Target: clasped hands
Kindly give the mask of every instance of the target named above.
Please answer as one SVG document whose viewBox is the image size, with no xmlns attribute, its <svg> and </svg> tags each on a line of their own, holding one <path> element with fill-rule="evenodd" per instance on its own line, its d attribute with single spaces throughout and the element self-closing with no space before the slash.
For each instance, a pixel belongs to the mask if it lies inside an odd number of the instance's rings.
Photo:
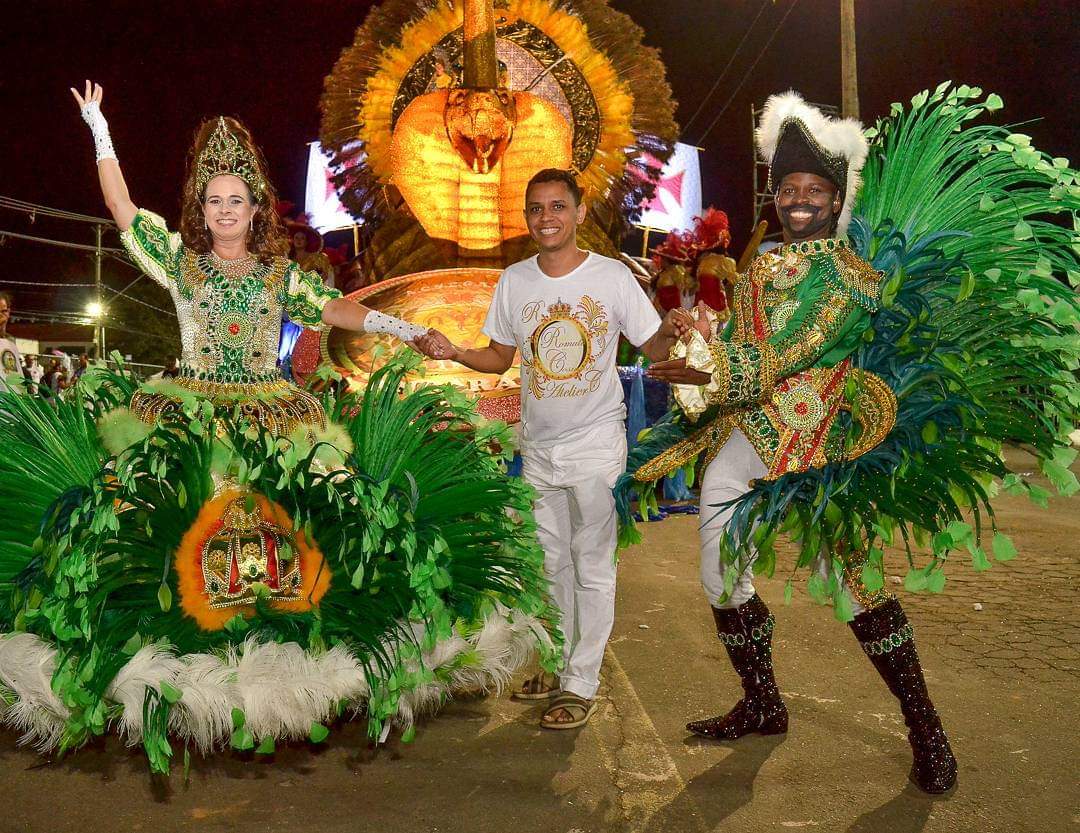
<svg viewBox="0 0 1080 833">
<path fill-rule="evenodd" d="M 711 335 L 711 326 L 704 304 L 699 304 L 693 312 L 680 308 L 669 311 L 661 323 L 660 335 L 688 342 L 696 328 L 707 340 Z M 701 385 L 709 383 L 711 377 L 707 374 L 687 367 L 685 359 L 652 363 L 645 372 L 651 377 L 676 384 Z M 427 357 L 438 360 L 455 360 L 461 350 L 438 330 L 430 329 L 426 334 L 411 342 L 412 346 Z"/>
<path fill-rule="evenodd" d="M 429 358 L 440 360 L 454 360 L 460 351 L 444 334 L 435 329 L 429 329 L 425 335 L 419 337 L 410 343 L 417 350 Z"/>
<path fill-rule="evenodd" d="M 707 340 L 711 337 L 711 325 L 707 313 L 707 307 L 701 302 L 692 311 L 680 308 L 669 310 L 661 325 L 661 335 L 675 338 L 685 343 L 689 341 L 695 329 Z M 652 363 L 645 371 L 648 376 L 671 384 L 698 385 L 707 384 L 711 378 L 709 374 L 687 367 L 685 358 Z"/>
</svg>

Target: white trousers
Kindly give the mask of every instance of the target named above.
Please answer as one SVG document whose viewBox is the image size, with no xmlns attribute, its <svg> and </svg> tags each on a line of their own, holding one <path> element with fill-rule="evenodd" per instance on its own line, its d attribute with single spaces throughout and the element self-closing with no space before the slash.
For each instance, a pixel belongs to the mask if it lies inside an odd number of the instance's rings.
<svg viewBox="0 0 1080 833">
<path fill-rule="evenodd" d="M 523 476 L 539 492 L 534 507 L 538 536 L 545 554 L 545 569 L 553 599 L 561 613 L 564 638 L 562 689 L 590 700 L 595 696 L 605 647 L 613 625 L 615 601 L 617 522 L 612 488 L 626 465 L 626 437 L 624 425 L 620 422 L 598 426 L 580 439 L 548 449 L 526 450 L 523 455 Z"/>
<path fill-rule="evenodd" d="M 765 476 L 768 470 L 749 441 L 741 431 L 735 429 L 727 442 L 703 473 L 700 492 L 700 575 L 703 588 L 711 606 L 722 609 L 735 608 L 747 602 L 756 592 L 753 583 L 753 559 L 736 578 L 730 596 L 722 601 L 727 571 L 737 569 L 723 560 L 720 554 L 720 541 L 732 514 L 732 507 L 718 508 L 722 504 L 735 499 L 747 491 L 751 480 Z M 827 557 L 818 557 L 814 568 L 824 579 L 828 578 L 831 562 Z M 866 610 L 844 587 L 851 601 L 854 614 L 858 615 Z"/>
</svg>

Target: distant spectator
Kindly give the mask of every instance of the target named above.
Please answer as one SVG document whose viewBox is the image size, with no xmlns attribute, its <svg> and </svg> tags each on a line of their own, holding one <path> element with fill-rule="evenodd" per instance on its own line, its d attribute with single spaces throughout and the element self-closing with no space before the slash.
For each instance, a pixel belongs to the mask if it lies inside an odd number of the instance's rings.
<svg viewBox="0 0 1080 833">
<path fill-rule="evenodd" d="M 8 292 L 0 292 L 0 390 L 8 390 L 7 376 L 14 375 L 20 378 L 23 374 L 23 360 L 14 339 L 8 336 L 7 327 L 13 305 L 13 298 Z"/>
<path fill-rule="evenodd" d="M 179 363 L 176 356 L 168 355 L 166 359 L 164 368 L 157 373 L 153 374 L 150 378 L 154 379 L 171 378 L 177 377 L 179 373 Z"/>
<path fill-rule="evenodd" d="M 32 355 L 24 356 L 23 371 L 23 375 L 27 384 L 27 389 L 30 394 L 36 394 L 38 390 L 38 386 L 44 374 L 44 370 L 41 366 L 36 357 Z"/>
<path fill-rule="evenodd" d="M 58 383 L 61 366 L 58 359 L 52 358 L 47 367 L 38 386 L 38 394 L 44 399 L 51 401 L 55 400 L 59 391 Z"/>
<path fill-rule="evenodd" d="M 76 383 L 89 366 L 89 361 L 88 354 L 84 353 L 79 356 L 78 363 L 73 376 L 72 384 Z"/>
<path fill-rule="evenodd" d="M 36 384 L 40 382 L 45 372 L 38 356 L 29 355 L 24 358 L 24 375 Z"/>
</svg>

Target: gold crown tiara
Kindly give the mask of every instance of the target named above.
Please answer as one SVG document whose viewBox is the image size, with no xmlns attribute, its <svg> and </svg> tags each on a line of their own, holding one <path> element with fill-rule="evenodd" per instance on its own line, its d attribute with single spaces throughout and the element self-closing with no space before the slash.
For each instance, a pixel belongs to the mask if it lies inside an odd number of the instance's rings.
<svg viewBox="0 0 1080 833">
<path fill-rule="evenodd" d="M 198 192 L 202 194 L 211 179 L 219 175 L 228 174 L 240 178 L 248 185 L 256 199 L 260 199 L 267 185 L 256 157 L 241 142 L 237 136 L 230 130 L 223 117 L 219 117 L 217 124 L 209 140 L 198 156 L 196 162 L 196 184 Z"/>
</svg>

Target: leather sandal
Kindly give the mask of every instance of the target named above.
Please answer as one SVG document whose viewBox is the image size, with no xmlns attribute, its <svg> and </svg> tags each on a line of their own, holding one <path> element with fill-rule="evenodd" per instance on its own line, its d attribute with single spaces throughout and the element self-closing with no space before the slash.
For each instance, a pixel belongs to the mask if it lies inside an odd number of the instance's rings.
<svg viewBox="0 0 1080 833">
<path fill-rule="evenodd" d="M 558 696 L 561 692 L 561 685 L 557 675 L 545 671 L 541 671 L 524 681 L 521 687 L 511 694 L 511 699 L 522 701 L 546 700 Z"/>
<path fill-rule="evenodd" d="M 557 730 L 575 729 L 586 724 L 598 705 L 592 700 L 588 700 L 572 693 L 567 692 L 560 695 L 552 702 L 544 713 L 540 723 L 542 728 Z M 570 715 L 571 720 L 548 720 L 549 716 L 553 716 L 557 711 L 563 711 Z"/>
</svg>

